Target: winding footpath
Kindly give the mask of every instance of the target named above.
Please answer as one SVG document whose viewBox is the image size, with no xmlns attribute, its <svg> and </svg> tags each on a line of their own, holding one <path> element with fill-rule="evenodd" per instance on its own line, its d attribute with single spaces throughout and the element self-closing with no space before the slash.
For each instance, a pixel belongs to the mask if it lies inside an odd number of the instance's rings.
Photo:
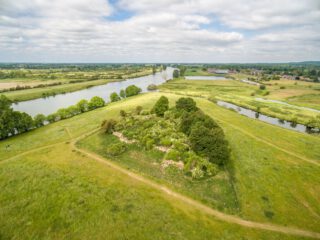
<svg viewBox="0 0 320 240">
<path fill-rule="evenodd" d="M 99 129 L 95 129 L 77 137 L 73 138 L 68 129 L 66 127 L 65 130 L 70 137 L 69 141 L 72 149 L 87 156 L 87 157 L 107 166 L 128 176 L 168 195 L 191 206 L 205 214 L 212 216 L 218 219 L 228 223 L 240 225 L 240 226 L 250 228 L 270 231 L 296 236 L 307 237 L 311 238 L 320 239 L 320 233 L 305 230 L 266 223 L 261 223 L 242 219 L 242 218 L 232 215 L 226 214 L 217 210 L 213 209 L 206 205 L 193 199 L 176 192 L 166 187 L 140 175 L 134 173 L 94 153 L 84 149 L 79 148 L 76 144 L 79 141 L 99 131 Z M 66 142 L 64 139 L 64 141 L 57 143 L 39 147 L 16 155 L 12 157 L 5 159 L 0 162 L 0 166 L 1 165 L 6 162 L 17 159 L 22 156 L 38 151 L 55 146 L 61 144 L 65 144 Z"/>
</svg>

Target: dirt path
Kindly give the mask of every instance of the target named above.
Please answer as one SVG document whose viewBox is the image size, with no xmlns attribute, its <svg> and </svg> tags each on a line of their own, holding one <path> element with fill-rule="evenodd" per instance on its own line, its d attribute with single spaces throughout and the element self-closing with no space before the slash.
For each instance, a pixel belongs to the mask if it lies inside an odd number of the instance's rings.
<svg viewBox="0 0 320 240">
<path fill-rule="evenodd" d="M 76 144 L 79 140 L 83 139 L 99 131 L 99 129 L 95 129 L 91 131 L 72 139 L 71 146 L 74 150 L 79 152 L 100 163 L 108 166 L 126 175 L 151 187 L 158 190 L 163 192 L 183 202 L 192 206 L 206 214 L 210 215 L 219 219 L 226 222 L 236 224 L 245 227 L 264 230 L 267 230 L 285 234 L 298 236 L 314 238 L 320 239 L 320 233 L 294 228 L 271 224 L 266 223 L 262 223 L 245 220 L 233 215 L 229 215 L 211 208 L 193 199 L 178 193 L 164 186 L 146 178 L 136 174 L 128 170 L 123 168 L 116 164 L 96 154 L 83 149 L 78 148 Z M 3 160 L 0 163 L 1 164 L 25 155 L 61 144 L 65 143 L 66 141 L 61 142 L 57 143 L 36 148 L 33 149 Z M 67 129 L 65 130 L 70 133 Z"/>
<path fill-rule="evenodd" d="M 232 223 L 246 227 L 252 228 L 272 231 L 286 234 L 307 237 L 316 238 L 320 239 L 320 233 L 313 232 L 294 228 L 276 225 L 266 223 L 262 223 L 254 222 L 242 219 L 236 216 L 226 214 L 222 212 L 213 209 L 197 201 L 178 193 L 173 191 L 166 187 L 152 181 L 146 178 L 136 174 L 96 154 L 83 149 L 78 148 L 76 145 L 76 141 L 72 141 L 72 148 L 81 153 L 84 154 L 90 158 L 95 160 L 116 170 L 151 187 L 161 191 L 200 210 L 206 214 L 213 216 L 228 223 Z"/>
</svg>

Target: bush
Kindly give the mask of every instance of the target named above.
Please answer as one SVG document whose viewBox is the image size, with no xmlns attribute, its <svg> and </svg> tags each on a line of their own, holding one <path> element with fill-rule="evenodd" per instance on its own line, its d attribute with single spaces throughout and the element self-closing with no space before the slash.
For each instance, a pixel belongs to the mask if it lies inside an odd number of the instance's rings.
<svg viewBox="0 0 320 240">
<path fill-rule="evenodd" d="M 142 106 L 137 106 L 135 110 L 136 114 L 139 115 L 140 115 L 143 109 Z"/>
<path fill-rule="evenodd" d="M 161 96 L 154 106 L 152 110 L 152 112 L 156 114 L 158 116 L 163 117 L 165 112 L 169 109 L 169 102 L 167 97 L 163 96 Z"/>
<path fill-rule="evenodd" d="M 104 102 L 103 98 L 97 96 L 93 96 L 95 97 L 91 98 L 90 102 L 88 104 L 88 109 L 91 110 L 101 107 L 103 107 L 105 104 L 105 100 Z"/>
<path fill-rule="evenodd" d="M 121 89 L 120 93 L 120 97 L 123 98 L 127 97 L 126 96 L 125 90 Z"/>
<path fill-rule="evenodd" d="M 76 105 L 80 110 L 82 113 L 88 111 L 88 101 L 84 99 L 82 100 L 80 100 Z"/>
<path fill-rule="evenodd" d="M 117 93 L 115 92 L 114 92 L 110 94 L 110 100 L 111 102 L 115 102 L 121 100 L 121 99 Z"/>
<path fill-rule="evenodd" d="M 196 167 L 191 170 L 191 174 L 193 179 L 200 179 L 204 177 L 204 171 L 199 168 L 200 167 Z"/>
<path fill-rule="evenodd" d="M 187 97 L 189 98 L 180 98 L 176 103 L 176 108 L 177 110 L 181 110 L 189 112 L 197 111 L 199 109 L 196 106 L 196 102 L 191 98 Z"/>
<path fill-rule="evenodd" d="M 117 121 L 113 119 L 108 119 L 110 120 L 104 120 L 101 125 L 101 128 L 104 133 L 111 134 L 115 129 L 115 127 L 117 123 Z"/>
<path fill-rule="evenodd" d="M 158 89 L 157 85 L 153 84 L 151 84 L 146 88 L 150 91 L 153 91 Z"/>
<path fill-rule="evenodd" d="M 46 117 L 42 114 L 37 114 L 34 118 L 34 123 L 35 127 L 39 127 L 43 126 L 45 121 L 46 121 Z"/>
<path fill-rule="evenodd" d="M 120 116 L 124 118 L 128 115 L 127 114 L 124 110 L 120 110 Z"/>
<path fill-rule="evenodd" d="M 128 97 L 132 96 L 137 95 L 142 91 L 141 88 L 138 87 L 134 85 L 132 85 L 128 86 L 125 90 L 125 94 L 127 98 Z"/>
<path fill-rule="evenodd" d="M 266 86 L 261 84 L 259 87 L 260 90 L 265 90 L 266 88 Z"/>
<path fill-rule="evenodd" d="M 179 70 L 175 69 L 173 73 L 173 78 L 179 78 L 180 75 Z"/>
<path fill-rule="evenodd" d="M 168 138 L 162 138 L 160 141 L 160 145 L 169 147 L 170 145 L 171 147 L 172 143 L 170 139 Z"/>
<path fill-rule="evenodd" d="M 113 144 L 107 147 L 107 154 L 113 156 L 117 156 L 123 153 L 127 150 L 127 148 L 126 144 L 122 143 L 116 143 L 114 144 Z"/>
<path fill-rule="evenodd" d="M 170 160 L 177 161 L 181 160 L 181 156 L 182 154 L 178 151 L 174 149 L 172 149 L 166 154 L 165 159 Z"/>
</svg>

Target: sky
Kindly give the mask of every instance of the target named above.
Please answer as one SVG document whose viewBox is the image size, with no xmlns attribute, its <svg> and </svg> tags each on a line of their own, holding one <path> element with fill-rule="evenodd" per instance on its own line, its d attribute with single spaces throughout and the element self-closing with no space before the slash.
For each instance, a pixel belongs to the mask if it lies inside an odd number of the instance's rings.
<svg viewBox="0 0 320 240">
<path fill-rule="evenodd" d="M 196 63 L 200 62 L 217 63 L 240 62 L 287 62 L 313 60 L 320 60 L 320 0 L 117 0 L 0 0 L 0 62 L 146 62 L 150 63 L 169 62 Z"/>
</svg>

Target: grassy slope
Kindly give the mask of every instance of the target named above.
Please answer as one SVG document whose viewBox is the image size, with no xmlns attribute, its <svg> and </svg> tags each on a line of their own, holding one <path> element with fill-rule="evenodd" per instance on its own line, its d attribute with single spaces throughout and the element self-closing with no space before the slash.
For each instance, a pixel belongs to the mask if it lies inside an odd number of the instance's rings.
<svg viewBox="0 0 320 240">
<path fill-rule="evenodd" d="M 260 221 L 270 221 L 288 225 L 304 227 L 315 230 L 319 229 L 320 209 L 319 205 L 320 194 L 319 183 L 320 166 L 308 163 L 298 158 L 276 148 L 273 145 L 280 147 L 294 154 L 320 162 L 320 149 L 316 146 L 320 146 L 320 138 L 287 130 L 244 117 L 204 100 L 199 100 L 198 104 L 200 105 L 201 109 L 222 124 L 232 149 L 233 161 L 235 176 L 235 183 L 242 212 L 243 217 Z M 267 146 L 266 142 L 272 144 Z"/>
<path fill-rule="evenodd" d="M 97 133 L 81 141 L 79 145 L 81 148 L 85 148 L 89 150 L 114 161 L 122 166 L 145 176 L 150 177 L 155 181 L 157 181 L 174 189 L 179 192 L 199 200 L 212 207 L 228 213 L 235 214 L 238 212 L 238 207 L 236 197 L 229 179 L 227 172 L 221 171 L 217 176 L 200 181 L 195 181 L 190 178 L 185 177 L 184 173 L 174 168 L 169 168 L 165 170 L 161 167 L 161 162 L 164 156 L 164 154 L 158 151 L 145 151 L 140 147 L 135 144 L 129 145 L 129 150 L 117 157 L 109 157 L 106 153 L 106 146 L 120 141 L 114 136 L 101 133 Z"/>
<path fill-rule="evenodd" d="M 154 190 L 84 156 L 72 151 L 68 142 L 69 137 L 66 127 L 73 138 L 96 128 L 104 117 L 114 117 L 122 109 L 132 108 L 137 104 L 151 106 L 160 95 L 155 93 L 137 97 L 116 104 L 38 129 L 34 131 L 0 142 L 1 159 L 14 156 L 18 153 L 55 142 L 63 141 L 61 144 L 9 160 L 0 162 L 0 184 L 1 188 L 0 201 L 0 233 L 1 239 L 106 239 L 151 239 L 238 239 L 242 238 L 251 239 L 302 239 L 275 233 L 245 228 L 219 221 L 201 214 L 179 201 L 173 200 L 167 195 Z M 4 148 L 10 143 L 10 151 Z"/>
</svg>

